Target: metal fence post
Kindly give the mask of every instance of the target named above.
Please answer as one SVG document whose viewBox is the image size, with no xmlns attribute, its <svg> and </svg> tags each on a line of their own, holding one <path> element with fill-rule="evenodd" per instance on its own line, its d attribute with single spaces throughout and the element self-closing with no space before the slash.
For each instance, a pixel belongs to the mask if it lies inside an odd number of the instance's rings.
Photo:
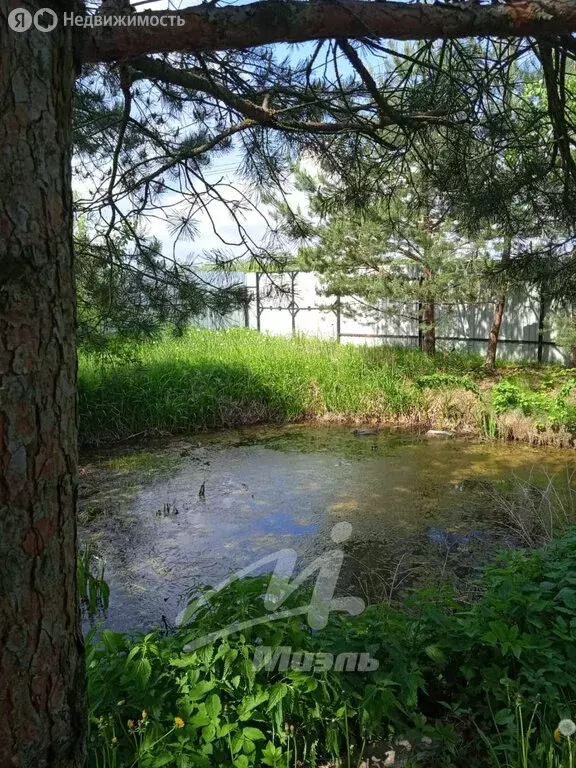
<svg viewBox="0 0 576 768">
<path fill-rule="evenodd" d="M 257 326 L 257 330 L 261 332 L 261 322 L 260 318 L 261 314 L 260 297 L 260 281 L 261 273 L 256 271 L 256 308 Z"/>
<path fill-rule="evenodd" d="M 291 313 L 292 335 L 294 336 L 296 333 L 296 315 L 299 309 L 296 305 L 295 286 L 295 282 L 298 272 L 290 272 L 291 284 L 291 301 L 289 307 Z"/>
<path fill-rule="evenodd" d="M 547 309 L 542 288 L 540 294 L 540 306 L 538 324 L 538 337 L 537 356 L 537 360 L 540 364 L 543 359 L 543 350 L 544 342 L 543 338 L 546 312 Z"/>
</svg>

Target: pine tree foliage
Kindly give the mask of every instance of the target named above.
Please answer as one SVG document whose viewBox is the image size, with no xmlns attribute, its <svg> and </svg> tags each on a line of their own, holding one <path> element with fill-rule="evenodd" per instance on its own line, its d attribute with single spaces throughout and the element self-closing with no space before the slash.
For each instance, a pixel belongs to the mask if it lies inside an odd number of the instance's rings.
<svg viewBox="0 0 576 768">
<path fill-rule="evenodd" d="M 189 53 L 142 57 L 125 64 L 86 66 L 78 83 L 75 172 L 83 187 L 77 201 L 78 211 L 89 219 L 94 253 L 120 253 L 115 241 L 120 233 L 132 261 L 146 258 L 147 244 L 140 234 L 142 220 L 167 222 L 178 249 L 186 242 L 188 264 L 211 261 L 218 269 L 232 270 L 239 259 L 272 271 L 283 267 L 274 234 L 255 240 L 246 224 L 246 214 L 257 215 L 268 225 L 270 192 L 289 209 L 286 187 L 294 164 L 311 157 L 329 179 L 339 179 L 316 199 L 326 212 L 346 207 L 351 236 L 363 240 L 362 253 L 369 254 L 365 233 L 377 219 L 401 216 L 398 200 L 411 193 L 410 215 L 437 205 L 418 197 L 436 189 L 462 237 L 476 239 L 480 250 L 491 237 L 511 234 L 516 238 L 572 231 L 575 195 L 573 167 L 573 52 L 560 41 L 474 39 L 388 45 L 368 37 L 361 41 L 340 39 L 307 44 L 300 52 L 269 48 L 194 55 Z M 155 275 L 169 264 L 168 283 L 178 277 L 198 283 L 188 314 L 199 311 L 203 300 L 215 299 L 198 285 L 199 269 L 179 269 L 173 257 L 156 264 Z M 206 255 L 198 238 L 199 217 L 207 217 L 222 245 Z M 214 206 L 224 207 L 234 223 L 234 235 L 220 225 Z M 292 227 L 309 227 L 292 212 Z M 381 200 L 395 186 L 394 204 Z M 449 239 L 438 251 L 447 254 L 454 245 Z M 413 167 L 418 167 L 418 180 L 410 179 Z M 389 291 L 398 282 L 388 277 Z M 243 181 L 230 183 L 229 173 Z"/>
</svg>

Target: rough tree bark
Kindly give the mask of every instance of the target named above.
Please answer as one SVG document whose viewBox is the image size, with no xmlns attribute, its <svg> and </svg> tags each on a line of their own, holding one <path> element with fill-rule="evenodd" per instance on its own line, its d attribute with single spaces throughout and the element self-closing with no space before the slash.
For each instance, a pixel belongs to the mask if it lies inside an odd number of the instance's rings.
<svg viewBox="0 0 576 768">
<path fill-rule="evenodd" d="M 72 104 L 75 74 L 71 31 L 59 25 L 53 32 L 30 30 L 18 33 L 8 29 L 9 0 L 0 0 L 0 291 L 0 766 L 8 768 L 81 768 L 85 761 L 85 671 L 76 595 L 76 358 L 70 172 Z M 29 2 L 22 5 L 33 12 L 46 3 Z"/>
<path fill-rule="evenodd" d="M 436 348 L 435 317 L 435 303 L 433 302 L 425 302 L 423 305 L 423 312 L 422 319 L 425 327 L 422 339 L 422 347 L 424 352 L 431 355 L 435 354 Z"/>
<path fill-rule="evenodd" d="M 492 323 L 489 336 L 486 360 L 486 366 L 493 370 L 496 364 L 497 347 L 501 325 L 503 319 L 507 294 L 505 287 L 500 294 L 496 302 Z"/>
<path fill-rule="evenodd" d="M 495 368 L 498 342 L 501 326 L 503 319 L 507 294 L 507 286 L 505 282 L 496 302 L 492 323 L 489 336 L 486 360 L 487 367 L 493 370 Z M 510 258 L 512 243 L 512 238 L 506 235 L 502 255 L 502 265 L 506 265 Z"/>
<path fill-rule="evenodd" d="M 576 368 L 576 345 L 572 345 L 570 348 L 569 359 L 569 364 L 571 368 Z M 572 311 L 572 321 L 575 326 L 576 324 L 576 312 Z"/>
<path fill-rule="evenodd" d="M 422 301 L 422 308 L 421 321 L 423 326 L 422 341 L 422 348 L 424 352 L 431 355 L 435 354 L 436 348 L 435 310 L 435 304 L 434 300 Z M 424 267 L 421 284 L 425 286 L 427 280 L 432 280 L 432 272 L 428 267 Z"/>
<path fill-rule="evenodd" d="M 84 62 L 125 60 L 152 53 L 183 51 L 197 52 L 249 47 L 284 42 L 297 42 L 333 38 L 363 38 L 368 36 L 404 40 L 443 39 L 473 36 L 493 36 L 500 37 L 569 35 L 576 31 L 576 3 L 572 0 L 518 0 L 503 4 L 443 3 L 368 2 L 364 0 L 314 0 L 307 2 L 296 0 L 262 0 L 242 5 L 216 8 L 208 3 L 187 9 L 180 14 L 185 22 L 182 26 L 96 28 L 87 34 L 83 50 Z"/>
</svg>

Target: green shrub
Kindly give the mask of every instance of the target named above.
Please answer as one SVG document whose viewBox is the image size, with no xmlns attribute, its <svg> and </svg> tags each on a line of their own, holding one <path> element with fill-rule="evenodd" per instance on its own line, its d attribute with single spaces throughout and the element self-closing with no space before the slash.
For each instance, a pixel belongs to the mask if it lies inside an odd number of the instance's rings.
<svg viewBox="0 0 576 768">
<path fill-rule="evenodd" d="M 494 411 L 498 414 L 510 410 L 520 410 L 524 415 L 545 418 L 551 425 L 563 426 L 572 431 L 576 431 L 576 404 L 569 402 L 568 398 L 576 384 L 576 379 L 571 378 L 565 382 L 556 394 L 549 393 L 548 381 L 544 381 L 544 388 L 537 391 L 527 390 L 508 380 L 497 383 L 491 390 L 491 400 Z"/>
<path fill-rule="evenodd" d="M 421 639 L 405 617 L 388 609 L 369 609 L 358 624 L 336 615 L 325 630 L 314 633 L 297 617 L 253 627 L 187 654 L 182 648 L 193 639 L 263 611 L 256 601 L 266 590 L 263 578 L 242 579 L 197 616 L 193 625 L 166 636 L 158 632 L 131 638 L 104 630 L 90 646 L 88 656 L 91 766 L 136 765 L 146 768 L 163 765 L 250 766 L 297 766 L 300 759 L 316 765 L 316 758 L 359 757 L 366 741 L 391 730 L 424 725 L 416 712 L 418 692 L 423 683 L 422 669 L 426 659 Z M 371 650 L 381 658 L 385 666 L 376 673 L 254 669 L 254 652 L 261 645 L 277 649 L 287 645 L 298 651 L 338 653 Z"/>
<path fill-rule="evenodd" d="M 315 764 L 315 759 L 358 759 L 366 743 L 401 735 L 412 743 L 431 737 L 439 765 L 487 765 L 486 739 L 493 765 L 518 765 L 518 701 L 527 713 L 538 707 L 538 733 L 530 729 L 529 740 L 558 750 L 550 739 L 559 718 L 569 716 L 576 697 L 576 528 L 571 529 L 539 551 L 513 551 L 486 569 L 481 581 L 482 597 L 470 608 L 461 608 L 449 593 L 418 592 L 401 609 L 380 605 L 370 606 L 356 619 L 333 613 L 326 629 L 312 632 L 297 616 L 247 628 L 186 654 L 182 648 L 195 638 L 264 613 L 259 598 L 266 590 L 264 577 L 238 580 L 196 613 L 194 623 L 169 634 L 158 631 L 132 638 L 103 630 L 88 651 L 91 766 L 137 766 L 183 765 L 240 766 Z M 311 653 L 367 652 L 380 663 L 376 671 L 354 672 L 253 669 L 255 649 L 263 645 L 277 650 L 285 646 Z M 286 607 L 301 605 L 302 594 L 291 596 Z"/>
</svg>

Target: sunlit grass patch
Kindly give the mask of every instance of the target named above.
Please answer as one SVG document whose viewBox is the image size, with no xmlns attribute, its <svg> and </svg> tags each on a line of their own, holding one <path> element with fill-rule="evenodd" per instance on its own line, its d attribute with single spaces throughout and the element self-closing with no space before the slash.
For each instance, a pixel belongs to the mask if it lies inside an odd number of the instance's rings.
<svg viewBox="0 0 576 768">
<path fill-rule="evenodd" d="M 80 440 L 84 444 L 104 443 L 139 436 L 170 434 L 309 419 L 411 424 L 564 447 L 572 444 L 572 423 L 576 424 L 576 406 L 573 402 L 573 376 L 558 366 L 504 365 L 495 374 L 485 369 L 481 356 L 451 352 L 429 356 L 416 349 L 384 346 L 358 346 L 313 338 L 271 336 L 243 329 L 224 331 L 192 330 L 181 337 L 166 336 L 155 341 L 127 347 L 125 352 L 109 359 L 81 351 L 79 373 Z"/>
<path fill-rule="evenodd" d="M 359 417 L 390 419 L 409 414 L 423 403 L 422 392 L 411 383 L 407 371 L 426 373 L 433 369 L 434 364 L 416 351 L 390 348 L 369 349 L 314 339 L 272 337 L 248 331 L 193 331 L 181 338 L 167 338 L 131 349 L 131 358 L 103 363 L 96 356 L 80 353 L 80 387 L 81 437 L 86 442 L 124 438 L 146 430 L 177 432 L 238 426 L 243 424 L 293 420 L 331 414 L 353 414 Z"/>
</svg>

